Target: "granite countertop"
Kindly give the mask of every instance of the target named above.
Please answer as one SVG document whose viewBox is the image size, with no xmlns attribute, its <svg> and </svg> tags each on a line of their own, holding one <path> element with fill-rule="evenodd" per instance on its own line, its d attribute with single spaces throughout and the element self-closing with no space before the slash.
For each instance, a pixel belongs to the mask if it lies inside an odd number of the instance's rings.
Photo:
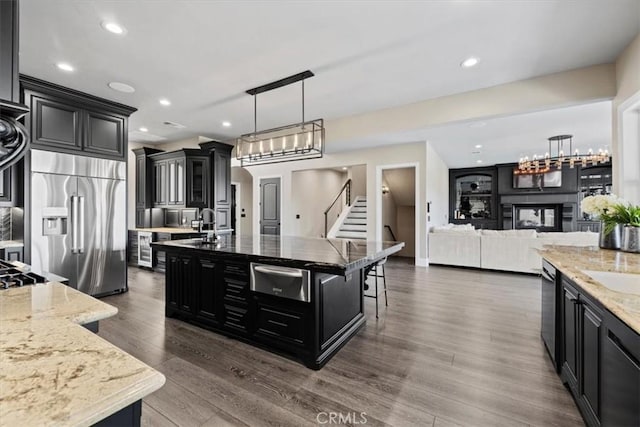
<svg viewBox="0 0 640 427">
<path fill-rule="evenodd" d="M 2 240 L 4 241 L 0 241 L 0 249 L 3 249 L 13 247 L 24 247 L 24 243 L 23 241 L 13 240 Z"/>
<path fill-rule="evenodd" d="M 116 308 L 60 283 L 47 283 L 0 291 L 0 420 L 3 425 L 62 425 L 66 426 L 91 425 L 133 403 L 161 387 L 166 382 L 163 375 L 81 326 L 117 314 Z"/>
<path fill-rule="evenodd" d="M 600 303 L 640 335 L 640 295 L 618 292 L 611 290 L 581 271 L 586 270 L 634 274 L 638 274 L 638 283 L 640 287 L 640 254 L 635 254 L 618 251 L 601 249 L 597 247 L 583 247 L 557 246 L 546 246 L 540 250 L 542 257 L 548 261 Z"/>
<path fill-rule="evenodd" d="M 207 244 L 198 239 L 190 239 L 155 242 L 151 244 L 156 250 L 162 250 L 168 248 L 178 248 L 195 250 L 204 254 L 213 252 L 245 256 L 254 261 L 270 263 L 278 263 L 284 261 L 287 265 L 339 274 L 343 274 L 366 266 L 375 261 L 399 251 L 404 247 L 404 242 L 376 242 L 357 240 L 315 238 L 307 237 L 262 235 L 251 236 L 221 236 L 220 242 L 216 244 Z"/>
<path fill-rule="evenodd" d="M 157 227 L 153 228 L 136 228 L 131 231 L 137 231 L 161 233 L 178 234 L 188 234 L 197 233 L 197 230 L 193 230 L 192 228 L 168 227 Z"/>
</svg>

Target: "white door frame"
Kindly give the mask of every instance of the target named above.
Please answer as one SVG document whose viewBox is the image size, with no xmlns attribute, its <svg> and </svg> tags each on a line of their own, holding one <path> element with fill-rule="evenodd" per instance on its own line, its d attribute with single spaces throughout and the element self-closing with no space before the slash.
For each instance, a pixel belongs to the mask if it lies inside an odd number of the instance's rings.
<svg viewBox="0 0 640 427">
<path fill-rule="evenodd" d="M 284 201 L 283 192 L 284 184 L 283 175 L 264 175 L 262 176 L 253 176 L 253 182 L 254 186 L 253 191 L 253 201 L 254 209 L 253 213 L 254 231 L 253 235 L 260 235 L 260 226 L 261 208 L 260 204 L 261 198 L 261 189 L 260 184 L 263 179 L 275 178 L 279 178 L 280 182 L 280 235 L 282 235 L 284 222 L 283 201 Z"/>
<path fill-rule="evenodd" d="M 620 196 L 633 203 L 640 203 L 640 184 L 633 188 L 625 190 L 625 182 L 628 176 L 633 183 L 640 180 L 637 176 L 632 177 L 631 174 L 638 174 L 637 166 L 637 162 L 640 158 L 639 147 L 634 147 L 636 151 L 633 152 L 632 144 L 637 144 L 640 139 L 640 90 L 618 106 L 617 111 L 617 144 L 614 162 L 619 166 L 617 171 L 619 175 L 615 180 L 617 184 L 614 191 Z"/>
<path fill-rule="evenodd" d="M 414 232 L 415 248 L 414 261 L 415 265 L 424 265 L 420 261 L 420 252 L 421 248 L 420 231 L 419 227 L 422 208 L 422 203 L 420 197 L 420 182 L 419 178 L 420 174 L 420 167 L 419 162 L 408 162 L 410 163 L 389 164 L 376 166 L 376 185 L 374 189 L 376 197 L 376 213 L 375 236 L 375 241 L 382 241 L 382 195 L 381 191 L 382 181 L 382 174 L 383 170 L 405 168 L 414 168 L 415 180 L 415 197 L 414 195 L 415 205 Z"/>
<path fill-rule="evenodd" d="M 235 181 L 231 181 L 231 185 L 235 186 L 236 191 L 235 196 L 236 194 L 235 200 L 236 204 L 235 209 L 235 223 L 236 227 L 235 232 L 237 236 L 241 235 L 241 218 L 240 209 L 238 209 L 239 202 L 242 200 L 241 197 L 242 191 L 241 193 L 242 183 Z"/>
</svg>

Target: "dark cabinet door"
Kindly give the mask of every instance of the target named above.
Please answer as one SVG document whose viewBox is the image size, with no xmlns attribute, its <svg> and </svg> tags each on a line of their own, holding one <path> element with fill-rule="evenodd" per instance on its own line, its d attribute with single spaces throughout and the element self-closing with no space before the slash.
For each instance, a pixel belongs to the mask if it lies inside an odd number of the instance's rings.
<svg viewBox="0 0 640 427">
<path fill-rule="evenodd" d="M 12 179 L 13 167 L 11 167 L 6 169 L 0 173 L 0 207 L 4 207 L 13 206 L 12 199 Z"/>
<path fill-rule="evenodd" d="M 146 208 L 146 182 L 147 184 L 146 175 L 146 160 L 145 156 L 136 156 L 136 166 L 135 183 L 136 187 L 135 191 L 136 195 L 136 207 L 141 208 Z"/>
<path fill-rule="evenodd" d="M 208 178 L 209 174 L 208 167 L 208 161 L 206 157 L 191 157 L 186 159 L 186 185 L 187 191 L 185 204 L 188 207 L 204 208 L 208 206 L 208 201 L 207 192 L 209 191 L 208 184 Z"/>
<path fill-rule="evenodd" d="M 579 378 L 581 394 L 581 398 L 584 402 L 584 407 L 595 420 L 599 419 L 600 413 L 600 361 L 602 326 L 602 317 L 598 310 L 589 302 L 581 296 L 579 308 L 580 314 L 580 328 L 581 332 L 580 347 L 580 374 Z"/>
<path fill-rule="evenodd" d="M 606 335 L 603 339 L 602 364 L 602 373 L 601 380 L 602 386 L 601 421 L 603 426 L 640 426 L 640 336 L 625 325 L 621 324 L 618 320 L 609 318 L 607 322 L 607 328 Z"/>
<path fill-rule="evenodd" d="M 0 251 L 1 258 L 6 261 L 16 261 L 23 262 L 23 247 L 9 247 L 1 250 Z"/>
<path fill-rule="evenodd" d="M 91 111 L 86 111 L 84 119 L 85 136 L 84 145 L 84 151 L 109 156 L 124 157 L 125 135 L 125 118 L 119 116 Z"/>
<path fill-rule="evenodd" d="M 185 169 L 184 159 L 172 159 L 167 161 L 167 205 L 184 205 Z"/>
<path fill-rule="evenodd" d="M 81 108 L 70 104 L 40 96 L 34 92 L 30 98 L 31 117 L 30 122 L 30 133 L 32 144 L 36 147 L 39 145 L 55 148 L 60 148 L 70 150 L 81 150 L 82 146 L 82 135 L 81 128 L 82 112 Z"/>
<path fill-rule="evenodd" d="M 231 200 L 230 185 L 231 187 L 230 166 L 230 153 L 216 151 L 214 156 L 215 166 L 214 164 L 215 172 L 215 196 L 216 204 L 230 206 Z"/>
<path fill-rule="evenodd" d="M 274 304 L 266 298 L 255 295 L 255 334 L 257 338 L 261 337 L 270 340 L 276 340 L 286 344 L 298 346 L 305 346 L 306 330 L 306 314 L 289 307 L 284 307 Z"/>
<path fill-rule="evenodd" d="M 198 287 L 197 298 L 198 296 L 196 315 L 204 321 L 208 323 L 218 323 L 219 319 L 220 303 L 218 295 L 219 284 L 217 279 L 216 268 L 216 263 L 210 260 L 200 259 L 200 274 L 198 283 L 194 284 Z"/>
<path fill-rule="evenodd" d="M 154 206 L 159 207 L 167 205 L 167 161 L 158 161 L 153 163 L 153 168 L 154 172 L 153 174 L 154 202 Z"/>
<path fill-rule="evenodd" d="M 575 387 L 577 385 L 578 361 L 577 311 L 578 295 L 577 291 L 563 280 L 562 299 L 563 333 L 563 356 L 562 373 L 568 381 L 570 385 Z"/>
<path fill-rule="evenodd" d="M 145 226 L 145 208 L 136 208 L 136 227 L 139 228 L 144 228 Z"/>
<path fill-rule="evenodd" d="M 193 287 L 198 281 L 195 272 L 193 260 L 189 257 L 184 257 L 173 255 L 167 255 L 166 288 L 166 304 L 168 308 L 190 314 L 193 310 L 193 300 L 195 296 L 193 293 Z"/>
</svg>

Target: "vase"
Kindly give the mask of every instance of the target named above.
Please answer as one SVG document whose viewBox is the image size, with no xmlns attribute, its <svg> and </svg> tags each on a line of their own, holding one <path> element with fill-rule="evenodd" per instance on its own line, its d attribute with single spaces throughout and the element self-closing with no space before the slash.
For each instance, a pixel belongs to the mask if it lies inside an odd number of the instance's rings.
<svg viewBox="0 0 640 427">
<path fill-rule="evenodd" d="M 622 233 L 622 226 L 618 223 L 609 233 L 605 233 L 605 223 L 601 221 L 600 228 L 599 243 L 599 247 L 605 249 L 621 249 Z"/>
<path fill-rule="evenodd" d="M 621 249 L 626 252 L 640 253 L 640 227 L 626 225 L 623 230 L 622 241 Z"/>
</svg>

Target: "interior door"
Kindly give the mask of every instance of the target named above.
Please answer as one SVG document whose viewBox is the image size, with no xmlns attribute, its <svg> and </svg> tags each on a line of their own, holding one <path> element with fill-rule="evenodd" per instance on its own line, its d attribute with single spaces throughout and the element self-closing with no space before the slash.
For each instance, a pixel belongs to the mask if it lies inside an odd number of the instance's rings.
<svg viewBox="0 0 640 427">
<path fill-rule="evenodd" d="M 280 207 L 280 200 L 281 196 L 280 187 L 280 178 L 268 178 L 260 180 L 261 195 L 260 204 L 260 230 L 261 234 L 280 235 L 280 220 L 281 216 Z"/>
<path fill-rule="evenodd" d="M 32 177 L 31 210 L 31 229 L 32 243 L 31 264 L 34 271 L 49 272 L 67 278 L 71 287 L 75 287 L 77 282 L 77 258 L 74 252 L 73 229 L 71 206 L 71 197 L 77 195 L 77 178 L 73 176 L 42 173 L 33 173 Z"/>
<path fill-rule="evenodd" d="M 79 226 L 82 231 L 80 239 L 81 248 L 78 263 L 78 289 L 91 295 L 102 295 L 126 288 L 126 182 L 122 180 L 96 178 L 78 177 L 78 194 L 81 199 L 80 207 L 82 220 Z"/>
</svg>

